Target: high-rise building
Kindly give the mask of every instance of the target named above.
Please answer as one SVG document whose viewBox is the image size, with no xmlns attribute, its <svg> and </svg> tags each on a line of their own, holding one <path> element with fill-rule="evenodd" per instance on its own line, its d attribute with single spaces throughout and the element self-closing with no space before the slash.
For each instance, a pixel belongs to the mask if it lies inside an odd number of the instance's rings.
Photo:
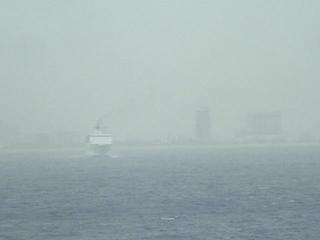
<svg viewBox="0 0 320 240">
<path fill-rule="evenodd" d="M 211 139 L 211 121 L 210 114 L 208 109 L 201 109 L 196 112 L 196 135 L 197 141 L 202 142 L 209 142 Z"/>
<path fill-rule="evenodd" d="M 282 118 L 280 113 L 276 112 L 273 112 L 269 113 L 259 113 L 249 114 L 247 117 L 247 134 L 253 136 L 267 136 L 278 135 L 282 134 Z"/>
</svg>

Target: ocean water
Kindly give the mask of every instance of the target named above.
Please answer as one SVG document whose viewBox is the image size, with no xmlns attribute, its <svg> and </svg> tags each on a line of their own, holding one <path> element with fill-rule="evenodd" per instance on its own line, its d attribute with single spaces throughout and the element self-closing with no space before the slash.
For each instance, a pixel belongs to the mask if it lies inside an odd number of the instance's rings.
<svg viewBox="0 0 320 240">
<path fill-rule="evenodd" d="M 257 147 L 170 147 L 124 148 L 114 149 L 114 157 L 104 158 L 88 158 L 76 151 L 34 151 L 4 152 L 0 153 L 0 240 L 45 240 L 49 239 L 70 240 L 92 240 L 96 239 L 121 240 L 174 240 L 237 239 L 279 239 L 283 240 L 320 239 L 320 146 L 263 146 Z"/>
</svg>

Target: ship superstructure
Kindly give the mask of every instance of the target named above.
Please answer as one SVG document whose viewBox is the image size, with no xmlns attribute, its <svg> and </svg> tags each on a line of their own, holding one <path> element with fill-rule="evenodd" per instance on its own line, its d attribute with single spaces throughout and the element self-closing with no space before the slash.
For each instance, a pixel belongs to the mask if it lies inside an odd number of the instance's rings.
<svg viewBox="0 0 320 240">
<path fill-rule="evenodd" d="M 108 133 L 103 129 L 99 123 L 95 126 L 94 132 L 87 137 L 88 150 L 88 154 L 92 156 L 102 156 L 107 154 L 111 147 L 113 142 L 113 139 L 112 134 Z"/>
</svg>

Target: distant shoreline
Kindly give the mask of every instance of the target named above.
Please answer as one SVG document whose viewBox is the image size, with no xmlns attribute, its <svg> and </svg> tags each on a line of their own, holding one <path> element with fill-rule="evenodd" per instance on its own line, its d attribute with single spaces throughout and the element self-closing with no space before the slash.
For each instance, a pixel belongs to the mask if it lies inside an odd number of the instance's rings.
<svg viewBox="0 0 320 240">
<path fill-rule="evenodd" d="M 142 148 L 204 148 L 209 149 L 207 148 L 218 149 L 226 149 L 230 148 L 234 149 L 241 148 L 257 148 L 290 147 L 307 147 L 320 146 L 320 142 L 303 143 L 297 142 L 287 142 L 283 143 L 218 143 L 196 144 L 162 144 L 164 143 L 155 144 L 151 143 L 151 144 L 142 143 L 132 144 L 124 144 L 126 143 L 118 144 L 114 144 L 112 148 L 113 150 L 120 149 L 124 149 L 129 148 L 127 149 Z M 85 151 L 85 145 L 81 146 L 55 146 L 37 147 L 33 146 L 23 147 L 4 147 L 0 148 L 0 153 L 25 152 L 38 152 L 45 151 L 43 152 L 54 151 Z"/>
</svg>

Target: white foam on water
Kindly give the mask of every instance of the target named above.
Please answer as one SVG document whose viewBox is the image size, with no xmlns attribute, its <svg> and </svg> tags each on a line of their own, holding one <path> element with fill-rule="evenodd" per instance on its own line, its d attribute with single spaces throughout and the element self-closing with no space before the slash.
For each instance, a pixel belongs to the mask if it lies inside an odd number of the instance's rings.
<svg viewBox="0 0 320 240">
<path fill-rule="evenodd" d="M 173 217 L 161 217 L 161 220 L 166 221 L 173 221 L 177 218 Z"/>
</svg>

